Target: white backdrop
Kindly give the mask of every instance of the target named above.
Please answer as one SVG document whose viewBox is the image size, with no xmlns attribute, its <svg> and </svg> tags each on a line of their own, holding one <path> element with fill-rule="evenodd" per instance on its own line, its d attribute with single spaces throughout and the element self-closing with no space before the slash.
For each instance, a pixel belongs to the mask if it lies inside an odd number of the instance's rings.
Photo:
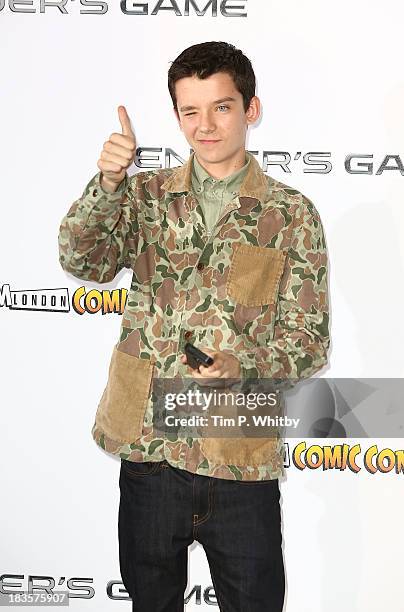
<svg viewBox="0 0 404 612">
<path fill-rule="evenodd" d="M 207 40 L 226 40 L 241 48 L 253 62 L 264 112 L 258 125 L 251 129 L 247 145 L 270 175 L 302 191 L 316 204 L 324 225 L 329 252 L 332 315 L 330 364 L 321 374 L 328 377 L 404 377 L 404 334 L 400 316 L 404 295 L 404 178 L 399 169 L 377 172 L 383 161 L 397 168 L 404 156 L 403 4 L 392 0 L 385 7 L 375 0 L 327 2 L 316 0 L 229 0 L 212 16 L 212 4 L 199 17 L 192 6 L 184 16 L 185 0 L 177 0 L 178 12 L 152 9 L 173 6 L 172 0 L 146 3 L 26 0 L 18 2 L 0 0 L 1 100 L 0 126 L 1 220 L 0 317 L 2 357 L 1 412 L 1 526 L 0 591 L 14 591 L 55 582 L 55 590 L 70 589 L 72 609 L 105 611 L 131 608 L 120 580 L 117 535 L 119 460 L 101 451 L 89 435 L 97 405 L 106 381 L 110 352 L 119 335 L 120 314 L 76 313 L 71 304 L 73 293 L 84 284 L 86 291 L 130 287 L 130 271 L 123 271 L 110 285 L 87 284 L 65 273 L 58 263 L 57 233 L 62 217 L 98 169 L 96 163 L 104 141 L 119 128 L 117 106 L 124 103 L 130 115 L 139 147 L 161 149 L 154 164 L 165 165 L 164 149 L 171 148 L 185 160 L 190 150 L 176 124 L 166 83 L 169 64 L 185 47 Z M 298 470 L 292 463 L 281 486 L 287 590 L 285 612 L 376 612 L 382 608 L 394 612 L 404 610 L 402 509 L 404 501 L 403 474 L 344 470 Z M 204 550 L 195 542 L 190 550 L 187 612 L 217 608 L 202 595 L 212 585 Z M 65 312 L 10 309 L 13 291 L 67 288 L 71 307 Z M 376 442 L 379 448 L 404 449 L 403 438 L 347 441 L 366 449 Z M 265 167 L 266 151 L 290 153 L 289 173 L 277 165 Z M 304 154 L 324 155 L 330 166 L 304 164 Z M 367 155 L 365 159 L 354 158 L 349 169 L 343 165 L 348 155 Z M 148 5 L 148 15 L 126 14 L 122 10 L 138 12 Z M 307 440 L 308 444 L 330 444 L 330 440 Z M 138 158 L 130 173 L 145 167 Z M 290 439 L 291 450 L 301 441 Z M 201 9 L 209 0 L 195 1 Z M 200 588 L 201 602 L 194 596 Z"/>
</svg>

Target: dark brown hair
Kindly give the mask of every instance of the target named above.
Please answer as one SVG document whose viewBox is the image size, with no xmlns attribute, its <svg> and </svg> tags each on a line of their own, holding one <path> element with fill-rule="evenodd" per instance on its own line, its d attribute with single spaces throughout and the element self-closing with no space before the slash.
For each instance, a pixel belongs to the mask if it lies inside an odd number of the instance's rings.
<svg viewBox="0 0 404 612">
<path fill-rule="evenodd" d="M 178 112 L 175 90 L 175 82 L 182 78 L 196 75 L 199 79 L 204 79 L 218 72 L 228 73 L 233 79 L 235 86 L 242 96 L 245 112 L 249 107 L 251 99 L 255 94 L 256 81 L 251 62 L 243 53 L 232 44 L 220 41 L 212 41 L 194 45 L 184 50 L 172 63 L 168 72 L 168 86 L 174 107 Z"/>
</svg>

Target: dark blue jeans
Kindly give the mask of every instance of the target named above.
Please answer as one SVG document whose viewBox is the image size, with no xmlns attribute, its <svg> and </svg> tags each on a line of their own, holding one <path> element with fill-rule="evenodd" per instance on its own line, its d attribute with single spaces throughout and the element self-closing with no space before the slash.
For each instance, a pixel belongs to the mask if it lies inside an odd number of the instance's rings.
<svg viewBox="0 0 404 612">
<path fill-rule="evenodd" d="M 235 481 L 193 474 L 170 466 L 167 461 L 138 463 L 122 460 L 119 483 L 120 497 L 118 526 L 120 569 L 123 583 L 132 600 L 132 612 L 183 612 L 188 568 L 188 546 L 195 540 L 200 542 L 205 551 L 220 612 L 282 612 L 285 587 L 278 480 L 262 481 Z"/>
</svg>

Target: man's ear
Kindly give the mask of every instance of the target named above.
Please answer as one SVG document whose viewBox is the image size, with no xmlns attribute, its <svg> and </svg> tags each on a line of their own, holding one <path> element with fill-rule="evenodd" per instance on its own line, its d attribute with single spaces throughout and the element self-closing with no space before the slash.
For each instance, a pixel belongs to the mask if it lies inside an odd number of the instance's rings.
<svg viewBox="0 0 404 612">
<path fill-rule="evenodd" d="M 246 119 L 248 124 L 251 124 L 255 123 L 258 119 L 260 115 L 261 109 L 261 104 L 259 99 L 257 96 L 253 96 L 250 102 L 249 108 L 247 109 L 246 114 Z"/>
<path fill-rule="evenodd" d="M 179 114 L 176 107 L 173 107 L 174 114 L 177 120 L 180 130 L 182 130 L 182 128 L 180 120 Z"/>
</svg>

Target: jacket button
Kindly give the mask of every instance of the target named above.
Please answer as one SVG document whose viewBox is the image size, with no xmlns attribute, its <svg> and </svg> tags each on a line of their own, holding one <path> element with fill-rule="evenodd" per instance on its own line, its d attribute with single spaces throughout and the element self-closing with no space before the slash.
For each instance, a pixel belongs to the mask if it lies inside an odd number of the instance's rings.
<svg viewBox="0 0 404 612">
<path fill-rule="evenodd" d="M 201 270 L 206 266 L 201 262 L 199 262 L 197 265 L 197 270 Z"/>
<path fill-rule="evenodd" d="M 184 337 L 186 340 L 190 340 L 188 339 L 192 338 L 193 332 L 191 331 L 187 331 L 184 333 Z"/>
<path fill-rule="evenodd" d="M 92 196 L 95 197 L 98 195 L 98 190 L 96 189 L 94 189 L 92 193 Z"/>
</svg>

